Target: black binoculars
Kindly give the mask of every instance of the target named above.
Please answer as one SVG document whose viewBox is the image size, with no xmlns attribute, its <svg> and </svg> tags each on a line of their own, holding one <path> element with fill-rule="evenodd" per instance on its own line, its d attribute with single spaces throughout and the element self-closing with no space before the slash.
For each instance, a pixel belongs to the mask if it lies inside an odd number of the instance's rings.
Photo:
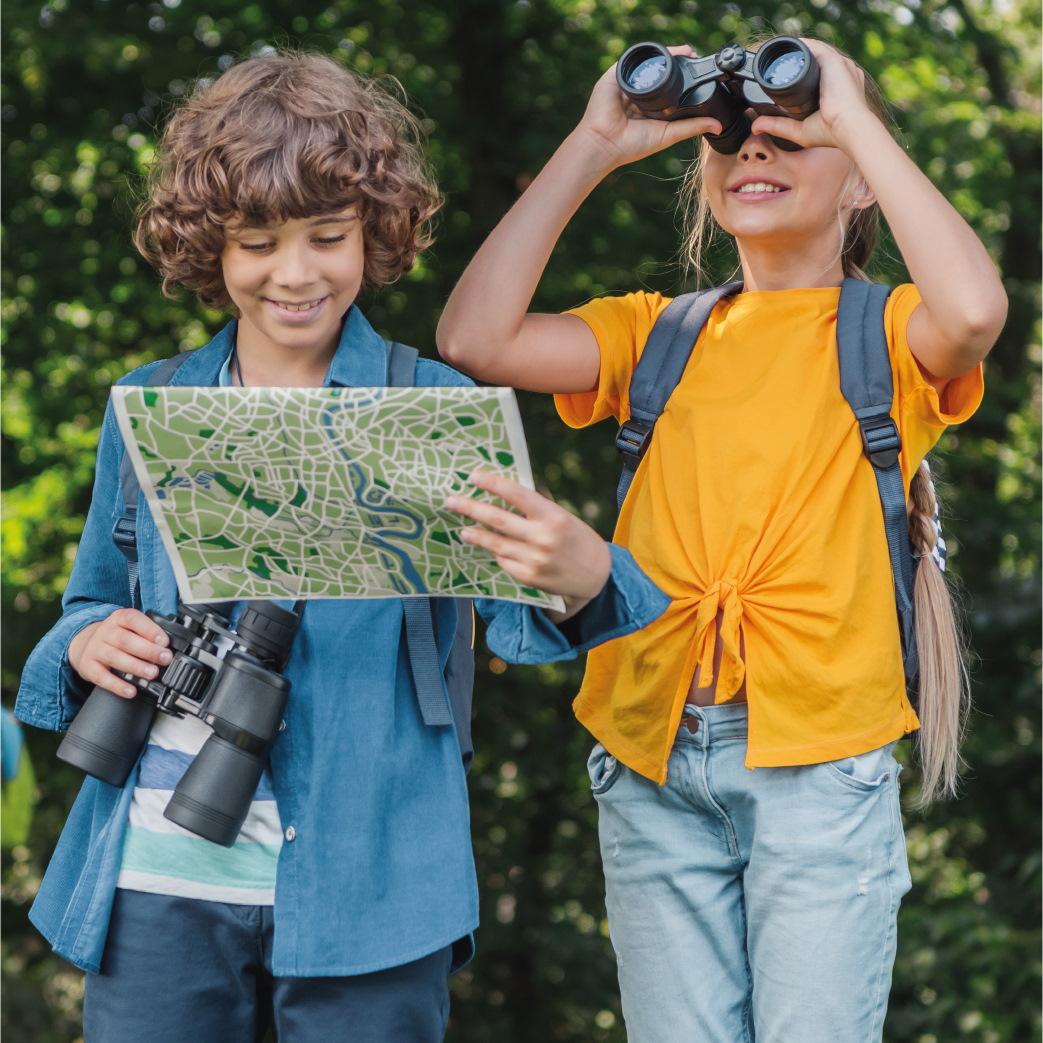
<svg viewBox="0 0 1043 1043">
<path fill-rule="evenodd" d="M 272 743 L 280 727 L 291 683 L 279 673 L 287 660 L 300 619 L 298 614 L 265 601 L 247 601 L 235 628 L 209 606 L 179 606 L 175 617 L 147 613 L 168 635 L 173 658 L 154 681 L 119 672 L 139 690 L 129 700 L 96 685 L 78 713 L 58 749 L 57 757 L 108 783 L 122 787 L 140 754 L 158 711 L 180 718 L 188 713 L 201 718 L 213 731 L 179 782 L 164 811 L 165 817 L 199 836 L 227 847 L 235 842 L 253 800 Z"/>
<path fill-rule="evenodd" d="M 632 45 L 617 63 L 617 82 L 622 91 L 646 117 L 669 121 L 693 117 L 712 117 L 719 121 L 723 130 L 717 135 L 704 135 L 707 142 L 720 154 L 735 154 L 749 135 L 752 127 L 746 111 L 752 108 L 757 115 L 777 115 L 802 120 L 819 108 L 819 67 L 812 53 L 800 39 L 780 35 L 769 40 L 754 53 L 732 43 L 711 56 L 696 58 L 672 54 L 664 45 L 649 42 Z M 772 140 L 781 150 L 798 151 L 803 146 L 773 135 Z"/>
</svg>

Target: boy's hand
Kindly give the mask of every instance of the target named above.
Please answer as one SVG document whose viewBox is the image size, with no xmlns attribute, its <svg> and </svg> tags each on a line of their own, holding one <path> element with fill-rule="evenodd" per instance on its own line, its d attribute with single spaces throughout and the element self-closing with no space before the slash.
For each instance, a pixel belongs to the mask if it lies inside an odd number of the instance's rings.
<svg viewBox="0 0 1043 1043">
<path fill-rule="evenodd" d="M 124 608 L 112 612 L 107 618 L 84 627 L 71 641 L 68 650 L 69 663 L 84 680 L 124 697 L 134 697 L 138 689 L 112 672 L 117 670 L 151 680 L 159 675 L 159 667 L 170 663 L 172 654 L 167 647 L 169 640 L 167 634 L 145 614 L 134 609 Z"/>
<path fill-rule="evenodd" d="M 705 133 L 718 134 L 722 128 L 717 118 L 699 117 L 673 121 L 656 120 L 643 116 L 621 91 L 616 80 L 616 65 L 612 65 L 595 84 L 585 112 L 576 131 L 602 152 L 606 171 L 633 162 L 685 140 Z M 669 47 L 671 53 L 694 57 L 696 52 L 688 45 Z"/>
<path fill-rule="evenodd" d="M 603 589 L 611 571 L 611 556 L 606 542 L 589 526 L 550 499 L 505 477 L 485 472 L 475 472 L 470 479 L 476 486 L 493 494 L 521 512 L 517 514 L 486 502 L 476 501 L 461 495 L 449 496 L 446 507 L 482 524 L 462 529 L 462 541 L 488 550 L 504 570 L 520 583 L 562 596 L 566 602 L 566 613 L 547 613 L 558 622 L 573 616 Z"/>
</svg>

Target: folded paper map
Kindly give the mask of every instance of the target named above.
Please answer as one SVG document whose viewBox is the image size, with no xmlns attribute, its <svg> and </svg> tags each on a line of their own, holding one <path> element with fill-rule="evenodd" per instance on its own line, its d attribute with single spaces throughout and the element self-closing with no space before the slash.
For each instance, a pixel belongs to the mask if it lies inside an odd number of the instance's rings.
<svg viewBox="0 0 1043 1043">
<path fill-rule="evenodd" d="M 443 508 L 450 492 L 489 498 L 467 480 L 476 468 L 497 472 L 534 487 L 515 393 L 507 388 L 243 388 L 119 386 L 112 390 L 116 418 L 138 479 L 174 567 L 181 597 L 186 603 L 251 599 L 370 598 L 421 596 L 492 597 L 562 609 L 562 600 L 514 581 L 485 550 L 462 543 L 458 532 L 470 521 Z"/>
</svg>

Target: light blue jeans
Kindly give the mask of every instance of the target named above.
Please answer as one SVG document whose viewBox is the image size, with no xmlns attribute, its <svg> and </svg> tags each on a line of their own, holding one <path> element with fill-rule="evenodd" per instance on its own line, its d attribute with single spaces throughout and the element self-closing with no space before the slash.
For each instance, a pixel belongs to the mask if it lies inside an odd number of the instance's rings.
<svg viewBox="0 0 1043 1043">
<path fill-rule="evenodd" d="M 896 910 L 911 885 L 899 807 L 898 768 L 890 746 L 844 760 L 799 767 L 745 769 L 747 709 L 744 705 L 688 706 L 669 763 L 667 785 L 662 788 L 627 768 L 596 744 L 587 764 L 597 804 L 610 933 L 617 958 L 623 1013 L 631 1043 L 880 1043 L 896 948 Z"/>
</svg>

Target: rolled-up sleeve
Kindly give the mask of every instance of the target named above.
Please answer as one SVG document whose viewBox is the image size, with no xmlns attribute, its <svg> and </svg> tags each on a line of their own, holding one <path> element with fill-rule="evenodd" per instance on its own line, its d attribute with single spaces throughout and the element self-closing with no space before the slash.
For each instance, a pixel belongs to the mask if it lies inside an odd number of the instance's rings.
<svg viewBox="0 0 1043 1043">
<path fill-rule="evenodd" d="M 516 603 L 483 599 L 476 602 L 477 609 L 487 623 L 486 642 L 491 651 L 506 661 L 521 664 L 532 664 L 573 659 L 595 646 L 639 630 L 660 616 L 671 601 L 643 572 L 625 548 L 610 543 L 611 565 L 610 576 L 601 592 L 578 613 L 563 623 L 557 625 L 540 608 Z"/>
</svg>

